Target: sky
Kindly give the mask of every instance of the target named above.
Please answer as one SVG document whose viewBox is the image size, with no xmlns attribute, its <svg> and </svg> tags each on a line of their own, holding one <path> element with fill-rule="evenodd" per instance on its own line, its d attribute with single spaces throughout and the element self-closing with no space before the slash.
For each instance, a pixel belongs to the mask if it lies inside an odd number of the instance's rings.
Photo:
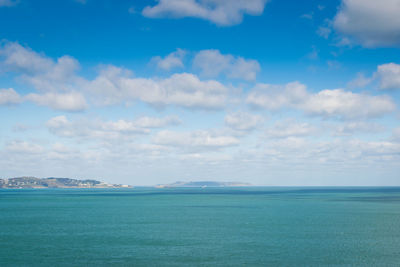
<svg viewBox="0 0 400 267">
<path fill-rule="evenodd" d="M 113 0 L 0 0 L 0 177 L 34 176 L 39 177 L 66 177 L 138 185 L 162 184 L 177 181 L 237 181 L 269 186 L 373 186 L 400 185 L 400 0 L 309 0 L 305 1 L 283 0 L 159 0 L 153 1 Z"/>
</svg>

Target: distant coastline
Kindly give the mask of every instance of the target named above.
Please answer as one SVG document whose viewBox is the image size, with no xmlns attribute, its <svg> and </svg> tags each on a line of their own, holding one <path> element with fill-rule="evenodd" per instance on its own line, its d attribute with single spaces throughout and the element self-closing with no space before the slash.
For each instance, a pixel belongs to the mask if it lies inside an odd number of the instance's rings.
<svg viewBox="0 0 400 267">
<path fill-rule="evenodd" d="M 5 178 L 0 180 L 0 189 L 21 189 L 28 188 L 32 189 L 53 188 L 131 188 L 134 186 L 122 184 L 112 184 L 92 179 L 57 178 L 56 177 L 40 178 L 28 176 L 23 177 Z M 177 182 L 166 184 L 158 184 L 152 187 L 159 188 L 177 188 L 181 187 L 188 188 L 202 188 L 209 187 L 213 188 L 218 187 L 241 187 L 252 186 L 250 183 L 236 182 L 201 181 L 192 181 L 188 182 L 178 181 Z"/>
<path fill-rule="evenodd" d="M 95 180 L 89 179 L 82 180 L 69 178 L 59 178 L 51 177 L 47 178 L 27 177 L 16 177 L 14 178 L 10 178 L 0 179 L 0 188 L 18 189 L 29 188 L 35 189 L 46 188 L 133 188 L 129 185 L 115 184 L 111 184 Z"/>
</svg>

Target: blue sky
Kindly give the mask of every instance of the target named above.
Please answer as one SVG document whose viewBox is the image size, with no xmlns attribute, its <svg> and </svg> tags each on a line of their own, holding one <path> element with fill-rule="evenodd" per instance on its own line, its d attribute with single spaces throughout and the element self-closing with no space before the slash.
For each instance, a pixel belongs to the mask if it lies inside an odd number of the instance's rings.
<svg viewBox="0 0 400 267">
<path fill-rule="evenodd" d="M 184 180 L 240 181 L 263 185 L 399 185 L 400 134 L 399 119 L 400 60 L 399 56 L 400 38 L 400 0 L 385 0 L 383 5 L 371 0 L 328 0 L 324 1 L 252 0 L 231 2 L 218 0 L 171 0 L 149 1 L 73 0 L 52 1 L 0 0 L 0 168 L 2 177 L 29 175 L 43 177 L 52 176 L 101 179 L 109 182 L 147 185 Z"/>
</svg>

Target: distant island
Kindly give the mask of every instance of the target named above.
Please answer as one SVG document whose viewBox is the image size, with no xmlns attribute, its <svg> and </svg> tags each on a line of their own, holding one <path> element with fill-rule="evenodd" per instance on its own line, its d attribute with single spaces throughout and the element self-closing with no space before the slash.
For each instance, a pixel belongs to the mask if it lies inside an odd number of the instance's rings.
<svg viewBox="0 0 400 267">
<path fill-rule="evenodd" d="M 226 182 L 206 181 L 195 181 L 187 182 L 177 181 L 177 182 L 169 184 L 161 184 L 154 186 L 157 188 L 164 188 L 185 187 L 237 187 L 246 186 L 250 186 L 252 185 L 248 183 L 236 182 Z"/>
<path fill-rule="evenodd" d="M 25 177 L 18 177 L 12 178 L 0 179 L 0 188 L 20 189 L 25 188 L 129 188 L 132 187 L 128 185 L 114 184 L 110 184 L 90 179 L 82 180 L 67 178 L 59 178 L 51 177 L 47 178 Z"/>
</svg>

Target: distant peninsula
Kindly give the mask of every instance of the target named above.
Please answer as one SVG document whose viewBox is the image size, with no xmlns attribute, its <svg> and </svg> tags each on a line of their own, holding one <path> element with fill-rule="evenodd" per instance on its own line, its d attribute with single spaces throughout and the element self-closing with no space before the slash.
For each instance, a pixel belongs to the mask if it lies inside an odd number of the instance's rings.
<svg viewBox="0 0 400 267">
<path fill-rule="evenodd" d="M 177 181 L 177 182 L 169 184 L 161 184 L 154 186 L 157 188 L 165 188 L 186 187 L 235 187 L 250 186 L 252 185 L 248 183 L 236 182 L 226 182 L 206 181 L 195 181 L 187 182 Z"/>
<path fill-rule="evenodd" d="M 129 188 L 132 187 L 128 185 L 114 184 L 110 184 L 94 180 L 89 179 L 83 180 L 67 178 L 59 178 L 51 177 L 47 178 L 25 177 L 18 177 L 12 178 L 0 179 L 0 188 L 20 189 L 25 188 Z"/>
</svg>

